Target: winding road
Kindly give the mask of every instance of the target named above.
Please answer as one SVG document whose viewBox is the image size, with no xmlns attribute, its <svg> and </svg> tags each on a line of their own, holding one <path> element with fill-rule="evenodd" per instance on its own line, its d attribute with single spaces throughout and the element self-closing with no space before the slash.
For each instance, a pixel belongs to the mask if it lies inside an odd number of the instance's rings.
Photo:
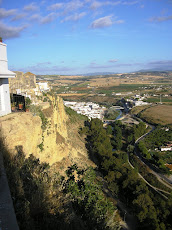
<svg viewBox="0 0 172 230">
<path fill-rule="evenodd" d="M 142 140 L 153 131 L 155 130 L 155 128 L 154 126 L 147 123 L 145 123 L 151 127 L 151 130 L 137 139 L 135 142 L 134 147 L 134 153 L 141 161 L 144 164 L 149 168 L 150 172 L 156 176 L 159 181 L 167 187 L 171 189 L 172 191 L 172 181 L 165 176 L 159 173 L 155 172 L 156 168 L 145 160 L 136 150 L 136 146 L 138 143 L 138 142 Z M 170 193 L 162 189 L 160 189 L 152 185 L 139 173 L 138 172 L 139 177 L 143 179 L 141 180 L 144 180 L 146 184 L 162 196 L 166 199 L 168 199 L 169 198 L 162 193 L 164 193 L 170 195 Z M 129 159 L 129 154 L 128 157 L 128 163 L 134 170 L 134 166 L 131 163 Z M 143 122 L 141 119 L 140 120 Z"/>
</svg>

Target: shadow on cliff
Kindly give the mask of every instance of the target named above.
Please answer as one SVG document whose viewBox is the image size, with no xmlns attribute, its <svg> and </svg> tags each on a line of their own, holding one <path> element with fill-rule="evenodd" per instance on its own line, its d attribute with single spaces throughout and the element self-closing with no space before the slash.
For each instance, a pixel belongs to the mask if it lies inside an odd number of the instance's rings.
<svg viewBox="0 0 172 230">
<path fill-rule="evenodd" d="M 5 167 L 14 207 L 16 216 L 20 230 L 39 230 L 37 229 L 52 230 L 56 229 L 63 230 L 75 230 L 86 229 L 82 228 L 82 224 L 76 216 L 69 221 L 67 221 L 69 210 L 67 213 L 58 211 L 62 209 L 67 209 L 66 207 L 62 207 L 57 196 L 61 195 L 56 191 L 60 185 L 56 184 L 56 188 L 53 188 L 52 183 L 52 178 L 48 175 L 49 165 L 46 163 L 40 163 L 39 159 L 31 155 L 27 158 L 25 157 L 22 146 L 16 146 L 17 154 L 13 155 L 9 152 L 4 143 L 1 133 L 0 134 L 0 148 L 3 155 Z M 70 206 L 68 201 L 65 206 Z"/>
</svg>

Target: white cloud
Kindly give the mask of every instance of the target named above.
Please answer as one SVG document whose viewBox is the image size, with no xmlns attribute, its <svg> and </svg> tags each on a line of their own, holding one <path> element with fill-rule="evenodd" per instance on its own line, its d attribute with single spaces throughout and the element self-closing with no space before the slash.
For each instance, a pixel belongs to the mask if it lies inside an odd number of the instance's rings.
<svg viewBox="0 0 172 230">
<path fill-rule="evenodd" d="M 99 1 L 93 1 L 90 7 L 92 10 L 95 10 L 100 7 L 105 6 L 113 6 L 121 4 L 121 1 L 114 1 L 116 2 L 110 1 L 101 2 Z"/>
<path fill-rule="evenodd" d="M 134 5 L 140 2 L 138 1 L 126 1 L 121 4 L 126 5 Z"/>
<path fill-rule="evenodd" d="M 0 19 L 15 15 L 17 11 L 16 9 L 7 10 L 3 8 L 0 8 Z"/>
<path fill-rule="evenodd" d="M 54 13 L 51 13 L 46 16 L 41 18 L 40 21 L 41 24 L 46 24 L 52 22 L 56 17 Z"/>
<path fill-rule="evenodd" d="M 124 23 L 124 20 L 112 20 L 112 17 L 114 16 L 107 16 L 100 18 L 95 20 L 95 21 L 92 22 L 91 27 L 93 29 L 108 27 L 113 25 L 114 24 L 120 24 Z"/>
<path fill-rule="evenodd" d="M 113 64 L 109 64 L 105 65 L 94 63 L 96 62 L 91 62 L 89 66 L 87 67 L 94 69 L 103 69 L 101 68 L 108 69 L 108 68 L 111 69 L 113 67 L 128 67 L 138 65 L 140 65 L 140 63 L 122 63 L 116 64 L 115 62 L 119 61 L 117 59 L 113 59 L 108 61 L 115 64 L 111 65 Z"/>
<path fill-rule="evenodd" d="M 83 12 L 78 14 L 76 13 L 73 15 L 65 17 L 62 21 L 61 19 L 61 22 L 70 21 L 77 21 L 86 15 L 86 14 L 87 13 Z"/>
<path fill-rule="evenodd" d="M 117 24 L 122 24 L 126 21 L 122 20 L 116 20 L 112 23 Z"/>
<path fill-rule="evenodd" d="M 150 65 L 160 66 L 163 65 L 163 66 L 168 65 L 169 66 L 170 65 L 172 69 L 172 60 L 161 60 L 159 61 L 154 61 L 147 63 Z"/>
<path fill-rule="evenodd" d="M 24 13 L 19 13 L 21 14 L 18 14 L 14 17 L 10 20 L 12 21 L 16 21 L 22 19 L 28 15 Z"/>
<path fill-rule="evenodd" d="M 32 66 L 25 67 L 18 69 L 18 71 L 27 72 L 31 70 L 36 74 L 55 74 L 71 72 L 71 71 L 75 69 L 70 67 L 64 66 L 52 65 L 52 63 L 50 62 L 41 62 L 43 63 L 38 63 Z"/>
<path fill-rule="evenodd" d="M 69 12 L 82 8 L 84 6 L 84 2 L 83 2 L 79 0 L 73 0 L 65 4 L 65 13 Z"/>
<path fill-rule="evenodd" d="M 172 20 L 172 15 L 168 16 L 156 17 L 154 17 L 149 19 L 150 22 L 161 22 L 165 21 Z"/>
<path fill-rule="evenodd" d="M 109 65 L 104 65 L 98 64 L 94 62 L 91 62 L 89 66 L 87 66 L 87 68 L 94 69 L 104 69 L 111 68 L 111 66 Z"/>
<path fill-rule="evenodd" d="M 102 6 L 104 3 L 98 2 L 99 1 L 95 1 L 91 4 L 90 8 L 93 10 L 94 10 Z"/>
<path fill-rule="evenodd" d="M 100 18 L 92 22 L 91 27 L 92 29 L 101 28 L 108 27 L 112 25 L 113 24 L 112 20 L 112 16 L 106 16 L 101 18 Z"/>
<path fill-rule="evenodd" d="M 110 63 L 114 63 L 118 61 L 118 59 L 113 59 L 109 60 Z"/>
<path fill-rule="evenodd" d="M 41 18 L 42 17 L 38 14 L 35 14 L 31 16 L 30 19 L 31 20 L 35 21 L 39 21 Z"/>
<path fill-rule="evenodd" d="M 42 17 L 41 15 L 37 14 L 32 15 L 30 18 L 31 21 L 36 21 L 41 24 L 46 24 L 51 22 L 55 20 L 57 16 L 57 14 L 53 13 L 51 13 L 46 16 Z"/>
<path fill-rule="evenodd" d="M 35 11 L 39 9 L 39 8 L 35 3 L 31 3 L 31 4 L 24 6 L 23 10 L 24 9 L 26 11 Z"/>
<path fill-rule="evenodd" d="M 28 27 L 28 25 L 26 25 L 18 27 L 12 27 L 4 24 L 0 22 L 0 29 L 1 37 L 5 39 L 13 38 L 18 37 L 20 36 L 22 31 Z"/>
<path fill-rule="evenodd" d="M 63 7 L 65 5 L 62 3 L 57 3 L 52 5 L 51 5 L 47 7 L 48 10 L 53 11 L 57 10 Z"/>
<path fill-rule="evenodd" d="M 146 69 L 150 69 L 162 71 L 167 71 L 167 70 L 171 71 L 172 69 L 172 60 L 157 60 L 155 61 L 151 61 L 147 63 L 144 64 L 144 65 Z"/>
</svg>

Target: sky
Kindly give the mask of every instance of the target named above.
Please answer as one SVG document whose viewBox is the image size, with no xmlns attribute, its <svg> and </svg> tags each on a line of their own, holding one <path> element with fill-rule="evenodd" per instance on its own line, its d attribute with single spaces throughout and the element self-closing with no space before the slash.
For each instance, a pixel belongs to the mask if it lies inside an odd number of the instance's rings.
<svg viewBox="0 0 172 230">
<path fill-rule="evenodd" d="M 69 75 L 102 72 L 121 73 L 132 72 L 144 69 L 172 69 L 172 0 L 73 0 L 65 0 L 61 1 L 53 0 L 37 0 L 33 1 L 27 0 L 0 0 L 0 36 L 7 45 L 7 52 L 9 69 L 15 71 L 31 72 L 35 74 L 60 74 Z"/>
</svg>

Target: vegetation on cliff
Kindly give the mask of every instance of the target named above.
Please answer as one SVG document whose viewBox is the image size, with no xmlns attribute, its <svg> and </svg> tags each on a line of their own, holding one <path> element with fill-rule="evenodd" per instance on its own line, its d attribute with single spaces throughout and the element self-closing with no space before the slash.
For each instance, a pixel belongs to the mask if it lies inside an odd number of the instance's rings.
<svg viewBox="0 0 172 230">
<path fill-rule="evenodd" d="M 106 198 L 101 190 L 101 186 L 96 179 L 96 175 L 93 169 L 94 168 L 80 169 L 75 164 L 67 169 L 65 177 L 61 176 L 57 170 L 53 171 L 47 163 L 40 163 L 39 159 L 38 159 L 31 154 L 29 158 L 25 158 L 22 148 L 18 147 L 18 153 L 16 156 L 12 157 L 6 153 L 4 156 L 7 173 L 17 219 L 20 230 L 35 229 L 45 229 L 52 230 L 57 229 L 61 230 L 74 229 L 78 230 L 82 229 L 86 230 L 95 229 L 109 229 L 106 223 L 112 216 L 115 211 L 114 205 Z M 119 218 L 113 218 L 113 224 L 115 230 L 119 226 Z"/>
<path fill-rule="evenodd" d="M 103 129 L 103 124 L 99 121 L 95 119 L 88 123 L 89 130 L 87 133 L 87 144 L 89 152 L 91 157 L 97 164 L 108 184 L 109 189 L 117 198 L 121 200 L 127 205 L 130 210 L 137 218 L 138 224 L 136 229 L 171 229 L 172 223 L 170 216 L 171 216 L 172 206 L 172 194 L 167 201 L 165 200 L 147 186 L 145 182 L 138 177 L 136 171 L 130 168 L 127 162 L 127 140 L 124 134 L 129 131 L 123 127 L 123 136 L 122 134 L 123 141 L 125 140 L 122 151 L 112 151 L 112 147 L 110 143 L 110 137 L 106 133 L 105 129 Z M 134 127 L 133 132 L 131 132 L 133 139 L 136 139 L 138 134 L 142 134 L 143 130 L 142 131 L 143 124 Z M 120 125 L 118 122 L 116 126 Z"/>
</svg>

